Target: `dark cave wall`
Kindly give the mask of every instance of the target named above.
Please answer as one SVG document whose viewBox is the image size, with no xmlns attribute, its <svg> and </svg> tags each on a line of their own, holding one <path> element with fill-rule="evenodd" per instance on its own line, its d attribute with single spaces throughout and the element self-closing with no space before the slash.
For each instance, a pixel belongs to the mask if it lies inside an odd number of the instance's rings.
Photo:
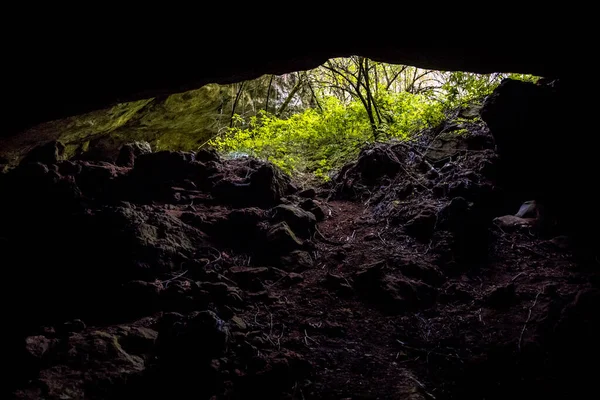
<svg viewBox="0 0 600 400">
<path fill-rule="evenodd" d="M 495 139 L 500 161 L 500 185 L 508 192 L 516 210 L 520 201 L 535 199 L 546 206 L 545 226 L 547 234 L 566 233 L 571 235 L 578 254 L 584 265 L 596 263 L 597 250 L 600 239 L 597 228 L 600 223 L 600 215 L 597 210 L 598 151 L 589 135 L 593 130 L 593 108 L 587 100 L 588 88 L 573 80 L 566 78 L 539 85 L 506 79 L 484 103 L 480 116 L 487 124 Z"/>
<path fill-rule="evenodd" d="M 4 96 L 9 100 L 0 135 L 11 135 L 38 123 L 84 113 L 119 103 L 192 90 L 208 83 L 228 83 L 255 78 L 263 74 L 278 74 L 314 68 L 332 57 L 360 54 L 376 60 L 444 70 L 461 70 L 485 73 L 496 71 L 530 73 L 543 76 L 565 76 L 569 59 L 567 46 L 562 47 L 550 41 L 547 46 L 537 40 L 540 33 L 527 33 L 518 41 L 496 40 L 491 32 L 485 37 L 490 45 L 482 46 L 477 42 L 467 43 L 459 33 L 450 33 L 461 38 L 462 47 L 440 46 L 438 42 L 418 35 L 409 35 L 409 40 L 400 36 L 409 27 L 404 22 L 402 31 L 365 22 L 363 28 L 369 35 L 340 34 L 348 31 L 348 27 L 339 27 L 336 19 L 326 22 L 332 25 L 326 30 L 286 29 L 282 33 L 259 21 L 233 21 L 219 30 L 198 23 L 190 32 L 165 30 L 158 33 L 155 26 L 148 34 L 119 31 L 115 25 L 96 30 L 58 31 L 69 27 L 52 27 L 40 33 L 13 45 L 4 51 L 7 69 L 2 78 Z M 447 38 L 449 34 L 444 27 L 427 26 L 427 34 Z M 265 15 L 271 20 L 289 18 L 273 10 Z M 221 31 L 233 30 L 234 38 L 231 42 L 223 40 Z M 281 35 L 281 41 L 271 42 L 266 39 Z"/>
<path fill-rule="evenodd" d="M 407 18 L 388 23 L 377 20 L 362 21 L 360 31 L 336 11 L 334 19 L 324 11 L 314 18 L 317 29 L 307 29 L 282 9 L 261 10 L 262 17 L 236 6 L 229 10 L 227 23 L 201 12 L 194 24 L 186 24 L 183 20 L 162 18 L 162 23 L 142 19 L 125 19 L 118 23 L 106 20 L 99 27 L 87 18 L 69 17 L 69 21 L 52 20 L 48 15 L 38 21 L 31 17 L 23 26 L 30 34 L 9 41 L 3 51 L 6 69 L 2 75 L 3 94 L 7 101 L 0 136 L 14 136 L 27 127 L 46 121 L 83 113 L 121 102 L 183 92 L 212 82 L 225 83 L 254 78 L 266 73 L 278 74 L 315 67 L 331 57 L 360 54 L 376 60 L 446 70 L 461 70 L 484 73 L 493 71 L 529 73 L 551 78 L 560 77 L 560 88 L 516 88 L 511 84 L 499 90 L 503 99 L 494 106 L 498 115 L 513 115 L 505 119 L 488 114 L 485 118 L 494 133 L 505 164 L 505 184 L 516 194 L 541 198 L 556 204 L 555 208 L 575 225 L 586 227 L 597 219 L 595 210 L 596 150 L 588 136 L 594 132 L 591 110 L 584 109 L 582 99 L 588 97 L 585 85 L 569 80 L 585 63 L 585 54 L 576 49 L 575 43 L 586 49 L 589 41 L 581 32 L 556 29 L 556 20 L 543 17 L 547 9 L 520 13 L 498 10 L 500 25 L 485 12 L 452 20 L 452 13 L 445 13 L 445 24 Z M 485 21 L 485 27 L 478 27 L 477 20 Z"/>
</svg>

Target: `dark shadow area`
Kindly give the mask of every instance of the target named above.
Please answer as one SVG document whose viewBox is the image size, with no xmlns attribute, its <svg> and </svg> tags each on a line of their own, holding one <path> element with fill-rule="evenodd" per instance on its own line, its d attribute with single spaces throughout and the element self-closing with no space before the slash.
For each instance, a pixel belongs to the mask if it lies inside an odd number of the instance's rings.
<svg viewBox="0 0 600 400">
<path fill-rule="evenodd" d="M 113 163 L 79 154 L 65 160 L 65 146 L 56 140 L 43 143 L 0 174 L 0 252 L 3 264 L 5 347 L 4 391 L 17 399 L 166 397 L 220 399 L 355 399 L 489 399 L 582 396 L 594 389 L 598 343 L 600 280 L 598 270 L 597 149 L 590 138 L 594 127 L 581 84 L 564 77 L 536 83 L 504 80 L 474 113 L 462 108 L 446 114 L 442 124 L 422 130 L 412 142 L 395 140 L 367 145 L 328 182 L 307 188 L 270 163 L 248 157 L 224 158 L 215 151 L 153 151 L 147 143 L 133 142 L 122 145 Z M 173 81 L 151 84 L 141 78 L 123 92 L 172 87 Z M 248 71 L 288 70 L 285 56 L 279 65 L 259 64 Z M 481 59 L 481 68 L 502 64 L 492 55 Z M 243 64 L 218 72 L 222 78 L 250 66 Z M 445 52 L 432 50 L 432 58 L 452 64 Z M 107 87 L 110 96 L 85 95 L 102 103 L 117 94 Z M 397 52 L 398 59 L 414 60 L 416 52 Z M 524 59 L 523 68 L 531 68 L 539 61 Z M 30 120 L 57 115 L 53 109 Z M 178 86 L 187 87 L 189 80 L 184 73 Z M 206 79 L 217 75 L 200 70 Z"/>
</svg>

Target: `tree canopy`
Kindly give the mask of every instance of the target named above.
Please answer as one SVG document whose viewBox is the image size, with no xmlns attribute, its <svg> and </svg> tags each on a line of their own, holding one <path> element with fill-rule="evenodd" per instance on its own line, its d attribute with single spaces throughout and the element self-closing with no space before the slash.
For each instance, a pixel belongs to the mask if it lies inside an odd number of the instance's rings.
<svg viewBox="0 0 600 400">
<path fill-rule="evenodd" d="M 231 157 L 247 155 L 269 160 L 291 174 L 312 174 L 327 180 L 330 173 L 356 155 L 361 147 L 369 143 L 390 139 L 409 140 L 420 130 L 441 123 L 446 111 L 483 99 L 506 77 L 535 81 L 535 76 L 497 73 L 485 75 L 463 72 L 449 72 L 419 69 L 415 67 L 376 62 L 360 56 L 332 59 L 315 69 L 279 76 L 264 76 L 253 81 L 232 85 L 232 95 L 236 100 L 232 103 L 229 124 L 208 143 Z M 263 106 L 239 109 L 239 101 L 244 92 L 251 96 L 262 92 L 264 100 Z"/>
</svg>

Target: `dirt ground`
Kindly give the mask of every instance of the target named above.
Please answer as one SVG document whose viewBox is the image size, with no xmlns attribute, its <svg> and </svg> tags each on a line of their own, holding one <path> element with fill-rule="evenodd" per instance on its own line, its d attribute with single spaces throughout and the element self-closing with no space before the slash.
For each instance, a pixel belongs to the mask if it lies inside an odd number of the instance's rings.
<svg viewBox="0 0 600 400">
<path fill-rule="evenodd" d="M 138 398 L 142 397 L 228 399 L 480 399 L 578 397 L 592 387 L 597 369 L 600 292 L 597 266 L 577 263 L 567 238 L 544 217 L 542 206 L 512 198 L 495 184 L 495 156 L 486 127 L 474 122 L 466 125 L 469 135 L 448 142 L 388 143 L 365 149 L 356 162 L 347 165 L 333 181 L 315 189 L 302 190 L 272 166 L 252 159 L 222 160 L 213 152 L 128 154 L 127 165 L 49 160 L 27 163 L 3 175 L 1 247 L 11 284 L 6 293 L 13 306 L 5 319 L 12 328 L 7 343 L 8 389 L 14 399 Z M 434 158 L 423 154 L 438 145 Z"/>
</svg>

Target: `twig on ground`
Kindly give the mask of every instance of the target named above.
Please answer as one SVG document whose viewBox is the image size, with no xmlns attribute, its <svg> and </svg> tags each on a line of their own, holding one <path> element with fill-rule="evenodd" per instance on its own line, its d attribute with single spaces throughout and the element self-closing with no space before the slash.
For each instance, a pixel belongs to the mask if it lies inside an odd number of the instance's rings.
<svg viewBox="0 0 600 400">
<path fill-rule="evenodd" d="M 483 320 L 481 312 L 482 312 L 482 309 L 480 308 L 477 313 L 478 315 L 479 320 L 484 326 L 485 324 L 485 322 Z"/>
<path fill-rule="evenodd" d="M 260 309 L 258 305 L 256 305 L 257 311 L 254 317 L 254 321 L 257 326 L 262 327 L 264 326 L 262 324 L 258 322 L 257 318 L 259 313 L 260 313 Z"/>
<path fill-rule="evenodd" d="M 426 190 L 431 192 L 432 190 L 423 185 L 419 179 L 415 177 L 406 170 L 402 165 L 402 164 L 395 155 L 391 152 L 387 150 L 386 151 L 386 152 L 390 158 L 398 163 L 398 164 L 400 168 L 407 176 L 413 180 L 420 186 Z M 391 155 L 388 153 L 392 153 Z"/>
<path fill-rule="evenodd" d="M 514 282 L 517 278 L 525 273 L 526 272 L 520 272 L 511 279 L 511 282 Z"/>
<path fill-rule="evenodd" d="M 221 274 L 217 274 L 217 275 L 219 278 L 224 280 L 228 282 L 233 285 L 237 286 L 237 283 L 232 280 Z"/>
<path fill-rule="evenodd" d="M 217 258 L 213 260 L 208 262 L 206 265 L 207 266 L 221 260 L 222 258 L 222 253 L 217 250 L 218 256 Z"/>
<path fill-rule="evenodd" d="M 410 375 L 406 375 L 407 377 L 415 382 L 423 392 L 424 395 L 429 398 L 433 400 L 437 399 L 436 398 L 434 395 L 427 391 L 425 386 L 419 381 L 417 379 Z"/>
<path fill-rule="evenodd" d="M 304 329 L 304 340 L 306 345 L 308 346 L 308 340 L 310 340 L 316 344 L 318 345 L 318 342 L 314 339 L 310 337 L 307 333 L 306 329 Z"/>
<path fill-rule="evenodd" d="M 429 242 L 427 247 L 424 253 L 424 254 L 428 254 L 428 253 L 431 249 L 432 244 L 433 240 L 432 238 Z"/>
<path fill-rule="evenodd" d="M 327 238 L 322 234 L 316 226 L 315 229 L 316 234 L 313 236 L 316 237 L 318 236 L 323 242 L 333 245 L 342 245 L 345 243 L 337 242 L 336 242 Z"/>
<path fill-rule="evenodd" d="M 162 281 L 160 281 L 160 283 L 165 285 L 165 289 L 168 285 L 168 283 L 172 282 L 174 280 L 183 276 L 184 275 L 189 271 L 187 270 L 186 270 L 181 273 L 172 277 L 172 278 Z"/>
<path fill-rule="evenodd" d="M 521 351 L 521 347 L 524 334 L 532 315 L 532 311 L 536 304 L 540 295 L 543 291 L 543 288 L 538 291 L 538 292 L 528 312 L 528 316 L 525 322 L 520 335 L 518 344 L 518 348 L 519 352 Z"/>
<path fill-rule="evenodd" d="M 302 390 L 299 386 L 298 382 L 295 382 L 294 386 L 293 387 L 294 391 L 292 395 L 292 400 L 295 399 L 296 399 L 296 394 L 299 390 L 301 400 L 305 400 L 305 398 L 303 394 Z"/>
<path fill-rule="evenodd" d="M 277 345 L 279 351 L 281 348 L 281 340 L 284 334 L 285 328 L 285 324 L 282 324 L 282 330 L 280 335 L 276 338 L 277 340 Z"/>
<path fill-rule="evenodd" d="M 417 348 L 408 345 L 401 341 L 397 339 L 396 341 L 406 349 L 419 352 L 424 353 L 428 356 L 430 354 L 432 354 L 447 358 L 448 358 L 456 359 L 463 363 L 463 360 L 457 355 L 445 354 L 440 352 L 436 352 L 436 351 Z"/>
<path fill-rule="evenodd" d="M 354 241 L 356 232 L 356 230 L 354 230 L 351 236 L 348 236 L 346 240 L 347 242 L 351 242 Z"/>
</svg>

